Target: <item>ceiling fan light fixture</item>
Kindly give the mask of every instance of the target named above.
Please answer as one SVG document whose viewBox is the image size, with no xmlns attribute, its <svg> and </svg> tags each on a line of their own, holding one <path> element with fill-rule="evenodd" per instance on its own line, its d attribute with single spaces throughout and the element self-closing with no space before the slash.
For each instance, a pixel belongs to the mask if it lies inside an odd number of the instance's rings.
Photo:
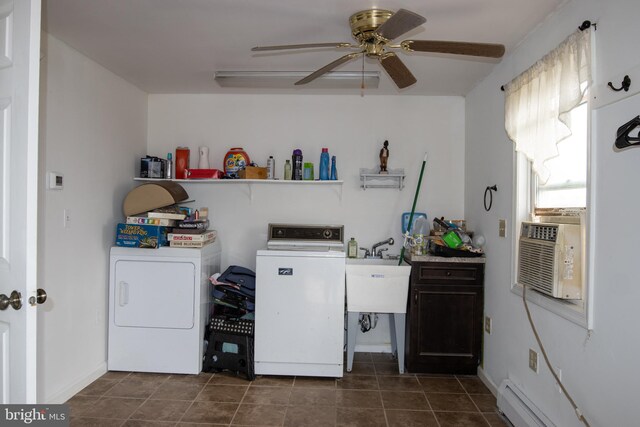
<svg viewBox="0 0 640 427">
<path fill-rule="evenodd" d="M 214 79 L 221 87 L 240 88 L 286 88 L 290 89 L 294 87 L 294 83 L 308 76 L 310 72 L 300 71 L 216 71 Z M 343 89 L 347 88 L 360 89 L 364 77 L 365 87 L 373 89 L 379 87 L 380 72 L 375 71 L 330 71 L 315 79 L 304 87 L 310 88 Z"/>
</svg>

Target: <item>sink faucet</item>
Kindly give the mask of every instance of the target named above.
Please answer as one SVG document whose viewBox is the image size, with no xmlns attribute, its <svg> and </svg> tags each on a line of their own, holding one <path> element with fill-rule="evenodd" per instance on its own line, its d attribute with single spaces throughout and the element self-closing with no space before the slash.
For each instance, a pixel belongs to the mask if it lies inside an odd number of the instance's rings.
<svg viewBox="0 0 640 427">
<path fill-rule="evenodd" d="M 368 248 L 364 248 L 362 247 L 358 249 L 365 251 L 364 258 L 372 258 L 371 254 Z"/>
<path fill-rule="evenodd" d="M 382 258 L 382 251 L 386 251 L 390 248 L 384 248 L 377 250 L 377 248 L 383 245 L 392 245 L 394 244 L 394 240 L 393 238 L 389 238 L 389 239 L 379 242 L 373 245 L 370 253 L 369 255 L 367 250 L 365 253 L 365 257 L 376 258 Z"/>
</svg>

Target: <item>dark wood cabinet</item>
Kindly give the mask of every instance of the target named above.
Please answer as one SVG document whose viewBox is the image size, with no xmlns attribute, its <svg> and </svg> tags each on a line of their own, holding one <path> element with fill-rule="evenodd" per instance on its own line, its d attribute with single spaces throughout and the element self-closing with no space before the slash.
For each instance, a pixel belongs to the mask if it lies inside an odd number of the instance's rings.
<svg viewBox="0 0 640 427">
<path fill-rule="evenodd" d="M 480 361 L 483 325 L 483 298 L 484 264 L 465 262 L 417 262 L 413 261 L 410 284 L 409 307 L 407 315 L 405 356 L 407 369 L 411 372 L 461 374 L 475 374 Z"/>
</svg>

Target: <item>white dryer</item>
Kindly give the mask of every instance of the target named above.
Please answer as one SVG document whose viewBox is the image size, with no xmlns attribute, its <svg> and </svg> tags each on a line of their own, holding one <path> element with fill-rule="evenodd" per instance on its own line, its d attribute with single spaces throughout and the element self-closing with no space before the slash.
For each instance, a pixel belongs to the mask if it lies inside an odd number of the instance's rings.
<svg viewBox="0 0 640 427">
<path fill-rule="evenodd" d="M 204 336 L 210 313 L 211 295 L 209 277 L 220 270 L 220 243 L 217 241 L 202 248 L 166 248 L 150 249 L 112 247 L 110 257 L 108 369 L 118 371 L 160 372 L 164 373 L 197 374 L 201 371 L 204 351 Z"/>
</svg>

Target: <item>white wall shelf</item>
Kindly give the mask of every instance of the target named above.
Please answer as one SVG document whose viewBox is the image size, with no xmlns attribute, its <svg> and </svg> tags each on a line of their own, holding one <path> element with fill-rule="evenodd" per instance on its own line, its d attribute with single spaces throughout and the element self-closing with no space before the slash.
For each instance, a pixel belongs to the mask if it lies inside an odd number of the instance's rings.
<svg viewBox="0 0 640 427">
<path fill-rule="evenodd" d="M 404 169 L 390 169 L 387 174 L 382 174 L 376 171 L 378 169 L 369 169 L 361 168 L 360 171 L 361 187 L 365 190 L 368 188 L 394 188 L 400 190 L 404 187 L 404 177 L 405 179 Z"/>
<path fill-rule="evenodd" d="M 135 177 L 135 181 L 153 182 L 166 181 L 176 182 L 182 184 L 194 184 L 235 185 L 246 185 L 249 190 L 249 195 L 251 202 L 253 199 L 253 189 L 254 185 L 273 185 L 316 186 L 335 186 L 338 190 L 340 201 L 342 201 L 342 186 L 345 181 L 339 180 L 282 180 L 252 179 L 170 179 L 148 178 L 143 178 Z"/>
</svg>

